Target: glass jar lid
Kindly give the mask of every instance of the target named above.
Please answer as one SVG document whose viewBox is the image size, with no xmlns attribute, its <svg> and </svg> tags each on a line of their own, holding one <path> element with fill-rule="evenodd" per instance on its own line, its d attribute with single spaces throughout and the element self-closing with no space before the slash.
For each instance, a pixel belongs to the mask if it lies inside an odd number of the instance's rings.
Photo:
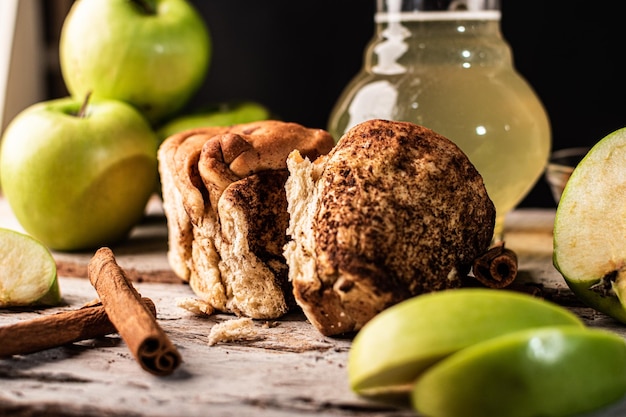
<svg viewBox="0 0 626 417">
<path fill-rule="evenodd" d="M 441 20 L 464 19 L 500 19 L 500 0 L 377 0 L 377 5 L 376 22 L 383 22 L 394 20 Z"/>
</svg>

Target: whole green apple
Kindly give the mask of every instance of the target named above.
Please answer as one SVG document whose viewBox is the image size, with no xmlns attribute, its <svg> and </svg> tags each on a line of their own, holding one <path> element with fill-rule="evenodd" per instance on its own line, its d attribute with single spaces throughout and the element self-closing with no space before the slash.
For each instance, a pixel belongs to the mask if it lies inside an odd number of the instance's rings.
<svg viewBox="0 0 626 417">
<path fill-rule="evenodd" d="M 204 81 L 210 61 L 211 51 L 211 38 L 206 24 L 194 8 L 185 0 L 80 0 L 75 2 L 64 22 L 60 40 L 60 64 L 64 81 L 71 95 L 80 100 L 90 91 L 94 97 L 120 100 L 133 104 L 154 124 L 165 118 L 183 107 Z"/>
<path fill-rule="evenodd" d="M 215 126 L 227 126 L 269 119 L 270 115 L 270 111 L 264 106 L 258 103 L 251 101 L 243 101 L 241 102 L 226 102 L 200 109 L 192 113 L 179 116 L 169 121 L 157 130 L 157 136 L 161 142 L 168 137 L 179 132 L 196 128 Z"/>
<path fill-rule="evenodd" d="M 135 108 L 123 102 L 108 100 L 96 100 L 86 105 L 69 97 L 36 104 L 22 111 L 7 127 L 2 138 L 0 160 L 3 192 L 17 219 L 26 232 L 37 238 L 49 247 L 58 250 L 82 250 L 110 244 L 125 238 L 132 227 L 142 219 L 147 201 L 152 193 L 157 174 L 156 136 L 147 121 Z"/>
</svg>

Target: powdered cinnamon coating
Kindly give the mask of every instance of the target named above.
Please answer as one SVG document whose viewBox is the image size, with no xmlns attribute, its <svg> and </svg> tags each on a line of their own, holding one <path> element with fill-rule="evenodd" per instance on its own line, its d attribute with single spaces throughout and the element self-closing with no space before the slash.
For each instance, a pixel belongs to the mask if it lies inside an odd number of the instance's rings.
<svg viewBox="0 0 626 417">
<path fill-rule="evenodd" d="M 487 193 L 481 176 L 463 152 L 448 139 L 424 127 L 409 123 L 371 120 L 355 127 L 345 134 L 326 158 L 325 166 L 316 186 L 320 198 L 314 221 L 316 269 L 319 282 L 295 282 L 296 298 L 314 318 L 323 333 L 334 334 L 356 330 L 383 309 L 416 294 L 461 286 L 461 278 L 468 273 L 474 259 L 486 250 L 492 238 L 495 215 L 495 208 Z"/>
</svg>

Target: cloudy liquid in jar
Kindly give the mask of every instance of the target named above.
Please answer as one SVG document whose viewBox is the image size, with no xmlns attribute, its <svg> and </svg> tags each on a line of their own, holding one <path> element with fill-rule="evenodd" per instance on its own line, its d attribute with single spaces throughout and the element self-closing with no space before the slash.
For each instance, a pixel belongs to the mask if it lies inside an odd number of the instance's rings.
<svg viewBox="0 0 626 417">
<path fill-rule="evenodd" d="M 551 143 L 549 122 L 543 106 L 529 85 L 513 68 L 510 49 L 500 35 L 498 10 L 474 13 L 429 12 L 390 17 L 377 15 L 377 35 L 367 48 L 364 66 L 343 92 L 331 114 L 328 129 L 337 141 L 350 127 L 369 119 L 376 118 L 413 122 L 429 128 L 451 139 L 466 153 L 483 177 L 488 192 L 496 207 L 497 215 L 495 238 L 501 239 L 504 223 L 504 216 L 520 202 L 540 177 L 547 163 Z"/>
</svg>

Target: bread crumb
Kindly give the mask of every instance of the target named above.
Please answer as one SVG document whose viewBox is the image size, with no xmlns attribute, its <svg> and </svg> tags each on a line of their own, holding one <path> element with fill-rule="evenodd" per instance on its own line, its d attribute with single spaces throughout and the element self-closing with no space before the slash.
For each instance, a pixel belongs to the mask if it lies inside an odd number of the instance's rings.
<svg viewBox="0 0 626 417">
<path fill-rule="evenodd" d="M 243 318 L 234 319 L 215 324 L 211 329 L 209 336 L 209 345 L 213 346 L 214 345 L 221 342 L 228 342 L 251 341 L 262 339 L 263 337 L 255 327 L 252 319 L 247 317 L 241 317 Z"/>
<path fill-rule="evenodd" d="M 212 315 L 215 310 L 212 305 L 197 298 L 188 297 L 186 298 L 180 298 L 176 299 L 176 304 L 177 306 L 197 315 Z"/>
</svg>

